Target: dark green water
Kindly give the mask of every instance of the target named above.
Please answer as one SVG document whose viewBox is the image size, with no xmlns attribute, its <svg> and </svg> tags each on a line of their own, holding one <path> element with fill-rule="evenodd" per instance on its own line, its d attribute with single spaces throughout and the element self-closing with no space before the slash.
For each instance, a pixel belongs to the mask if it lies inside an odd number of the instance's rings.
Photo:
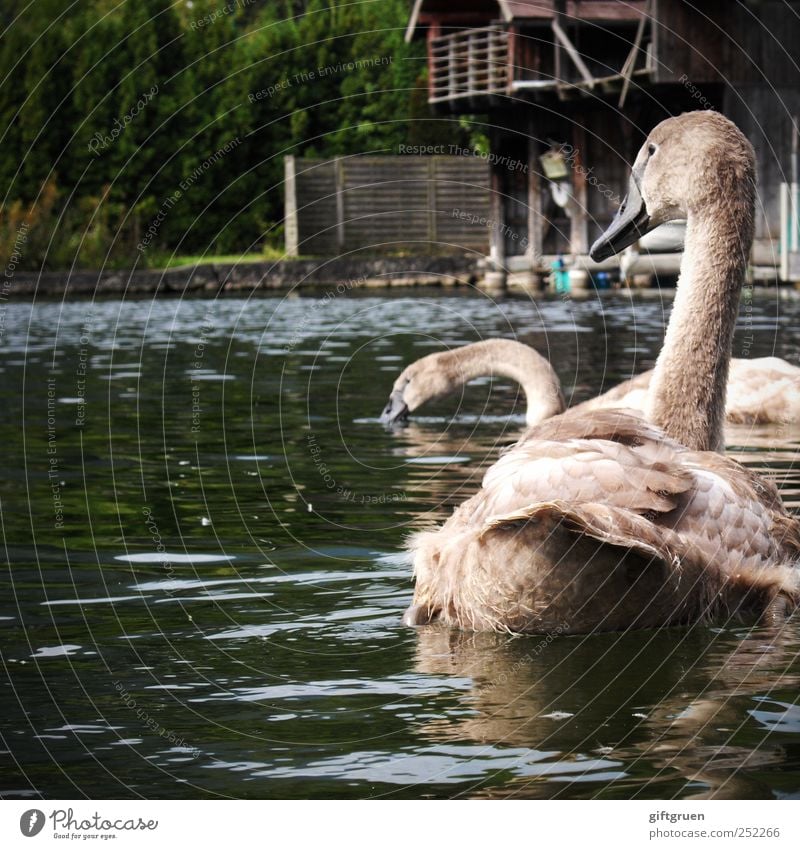
<svg viewBox="0 0 800 849">
<path fill-rule="evenodd" d="M 654 363 L 667 308 L 659 301 L 545 302 L 416 291 L 412 293 L 246 300 L 9 304 L 2 327 L 2 519 L 6 561 L 0 592 L 2 683 L 0 786 L 5 797 L 529 797 L 556 798 L 783 797 L 800 795 L 800 616 L 777 635 L 740 626 L 541 639 L 402 628 L 398 619 L 411 598 L 410 566 L 401 549 L 409 532 L 441 518 L 479 485 L 482 469 L 521 433 L 524 421 L 516 387 L 486 380 L 470 386 L 462 398 L 433 406 L 402 433 L 385 433 L 376 421 L 397 371 L 408 361 L 440 347 L 501 335 L 531 343 L 554 362 L 568 395 L 579 401 Z M 735 354 L 777 354 L 800 363 L 800 304 L 758 300 L 742 318 Z M 797 501 L 797 431 L 778 428 L 732 434 L 740 457 L 778 478 L 788 502 Z"/>
</svg>

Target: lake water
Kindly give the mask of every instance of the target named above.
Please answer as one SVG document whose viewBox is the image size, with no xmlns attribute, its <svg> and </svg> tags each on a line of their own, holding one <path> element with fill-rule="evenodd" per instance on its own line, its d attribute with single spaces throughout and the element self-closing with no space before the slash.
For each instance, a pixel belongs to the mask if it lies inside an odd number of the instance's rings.
<svg viewBox="0 0 800 849">
<path fill-rule="evenodd" d="M 7 564 L 0 589 L 2 684 L 0 787 L 3 797 L 131 797 L 338 798 L 350 797 L 759 798 L 800 796 L 800 615 L 778 634 L 738 625 L 547 639 L 400 627 L 400 616 L 412 597 L 411 568 L 402 546 L 409 532 L 440 520 L 478 487 L 482 472 L 525 427 L 519 390 L 505 381 L 478 381 L 459 397 L 434 404 L 402 431 L 388 434 L 376 422 L 395 376 L 411 360 L 441 347 L 505 335 L 532 344 L 553 361 L 569 398 L 579 401 L 654 363 L 670 302 L 614 297 L 580 302 L 497 299 L 472 292 L 403 291 L 254 299 L 11 303 L 2 326 L 2 523 Z M 743 305 L 735 356 L 775 354 L 800 364 L 800 303 L 762 299 Z M 737 456 L 776 478 L 788 503 L 797 505 L 800 480 L 795 467 L 800 431 L 775 427 L 729 434 Z"/>
</svg>

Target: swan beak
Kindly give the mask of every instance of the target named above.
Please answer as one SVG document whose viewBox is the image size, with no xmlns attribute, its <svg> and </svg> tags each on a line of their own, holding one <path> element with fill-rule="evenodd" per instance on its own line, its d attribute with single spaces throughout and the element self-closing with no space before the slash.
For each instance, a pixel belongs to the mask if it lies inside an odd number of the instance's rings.
<svg viewBox="0 0 800 849">
<path fill-rule="evenodd" d="M 600 262 L 621 251 L 643 236 L 653 228 L 650 223 L 650 218 L 640 191 L 638 177 L 635 170 L 630 177 L 628 192 L 621 205 L 615 217 L 605 232 L 596 240 L 590 251 L 590 258 L 596 262 Z"/>
<path fill-rule="evenodd" d="M 402 392 L 398 391 L 393 391 L 380 417 L 380 422 L 387 427 L 407 420 L 409 411 L 407 405 L 404 400 Z"/>
</svg>

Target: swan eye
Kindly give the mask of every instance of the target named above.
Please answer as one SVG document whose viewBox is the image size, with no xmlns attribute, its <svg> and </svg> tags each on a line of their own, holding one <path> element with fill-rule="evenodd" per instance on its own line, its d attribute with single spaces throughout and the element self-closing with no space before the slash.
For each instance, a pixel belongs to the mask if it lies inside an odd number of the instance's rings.
<svg viewBox="0 0 800 849">
<path fill-rule="evenodd" d="M 658 148 L 655 144 L 652 143 L 648 145 L 648 155 L 652 157 L 656 152 Z"/>
</svg>

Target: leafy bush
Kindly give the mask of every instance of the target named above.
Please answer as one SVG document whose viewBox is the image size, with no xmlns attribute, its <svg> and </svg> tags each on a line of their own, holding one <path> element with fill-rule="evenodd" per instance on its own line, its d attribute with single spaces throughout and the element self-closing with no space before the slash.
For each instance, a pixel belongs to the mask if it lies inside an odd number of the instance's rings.
<svg viewBox="0 0 800 849">
<path fill-rule="evenodd" d="M 431 117 L 425 100 L 424 47 L 403 42 L 410 5 L 402 0 L 355 4 L 341 0 L 288 0 L 284 2 L 220 4 L 219 0 L 193 0 L 193 4 L 175 4 L 170 0 L 141 0 L 120 4 L 113 0 L 79 0 L 66 16 L 61 0 L 9 0 L 4 16 L 7 26 L 0 48 L 0 69 L 7 82 L 0 90 L 0 250 L 6 258 L 18 253 L 19 268 L 95 267 L 155 263 L 164 253 L 186 254 L 252 252 L 274 244 L 283 218 L 283 157 L 287 154 L 330 156 L 367 152 L 391 153 L 411 139 L 467 143 L 470 131 L 453 119 Z M 26 237 L 20 251 L 20 227 Z"/>
</svg>

